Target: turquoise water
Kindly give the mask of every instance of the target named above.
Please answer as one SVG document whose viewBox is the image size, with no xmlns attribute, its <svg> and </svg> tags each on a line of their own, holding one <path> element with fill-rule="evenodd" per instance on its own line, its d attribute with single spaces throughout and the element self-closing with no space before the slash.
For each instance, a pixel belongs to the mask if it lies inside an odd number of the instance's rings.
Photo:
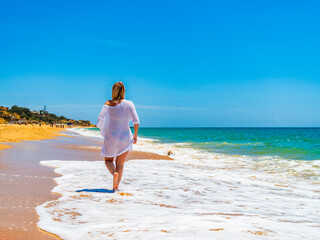
<svg viewBox="0 0 320 240">
<path fill-rule="evenodd" d="M 320 128 L 140 128 L 138 136 L 155 139 L 162 142 L 171 143 L 188 143 L 192 147 L 198 149 L 203 149 L 212 152 L 241 155 L 262 156 L 278 156 L 286 159 L 299 160 L 320 160 Z M 95 131 L 99 129 L 89 129 Z"/>
</svg>

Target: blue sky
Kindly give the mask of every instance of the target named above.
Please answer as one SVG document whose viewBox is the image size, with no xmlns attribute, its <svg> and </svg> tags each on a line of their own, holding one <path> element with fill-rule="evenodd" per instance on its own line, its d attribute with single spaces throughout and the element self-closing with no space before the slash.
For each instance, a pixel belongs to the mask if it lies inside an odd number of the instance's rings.
<svg viewBox="0 0 320 240">
<path fill-rule="evenodd" d="M 88 119 L 95 123 L 103 103 L 110 98 L 112 83 L 123 80 L 127 89 L 126 98 L 134 102 L 141 120 L 141 127 L 197 127 L 320 126 L 320 1 L 314 1 L 118 1 L 0 1 L 0 105 L 11 106 L 15 104 L 38 110 L 45 104 L 50 112 L 76 119 Z"/>
</svg>

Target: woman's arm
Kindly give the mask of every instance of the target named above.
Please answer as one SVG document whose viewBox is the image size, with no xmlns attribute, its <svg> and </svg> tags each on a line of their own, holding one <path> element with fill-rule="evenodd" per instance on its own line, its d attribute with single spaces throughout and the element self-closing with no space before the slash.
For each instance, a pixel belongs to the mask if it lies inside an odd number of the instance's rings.
<svg viewBox="0 0 320 240">
<path fill-rule="evenodd" d="M 137 142 L 137 136 L 138 132 L 139 124 L 134 124 L 134 135 L 133 136 L 134 142 L 132 143 L 136 144 Z"/>
<path fill-rule="evenodd" d="M 133 143 L 136 143 L 137 141 L 137 137 L 139 125 L 140 123 L 139 118 L 136 111 L 134 104 L 130 101 L 130 109 L 129 113 L 130 115 L 130 120 L 133 122 L 134 126 L 134 133 L 133 137 L 134 141 Z"/>
<path fill-rule="evenodd" d="M 104 122 L 105 115 L 107 114 L 107 109 L 103 107 L 102 108 L 102 109 L 98 117 L 97 122 L 97 126 L 101 131 L 102 132 L 103 132 Z"/>
</svg>

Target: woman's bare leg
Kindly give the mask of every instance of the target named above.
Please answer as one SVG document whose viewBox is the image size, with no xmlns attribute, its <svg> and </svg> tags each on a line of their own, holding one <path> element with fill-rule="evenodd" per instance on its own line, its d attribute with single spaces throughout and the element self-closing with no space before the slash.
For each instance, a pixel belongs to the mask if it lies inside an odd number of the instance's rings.
<svg viewBox="0 0 320 240">
<path fill-rule="evenodd" d="M 113 190 L 116 190 L 118 187 L 118 172 L 117 174 L 115 166 L 113 162 L 113 158 L 106 158 L 105 156 L 105 162 L 106 166 L 111 174 L 113 175 Z"/>
<path fill-rule="evenodd" d="M 118 183 L 116 187 L 117 190 L 118 186 L 120 183 L 122 177 L 124 164 L 125 161 L 129 151 L 126 152 L 118 156 L 116 160 L 116 171 L 118 174 Z"/>
<path fill-rule="evenodd" d="M 105 164 L 107 168 L 112 175 L 114 175 L 114 174 L 116 170 L 115 166 L 113 162 L 113 158 L 109 158 L 105 157 Z"/>
</svg>

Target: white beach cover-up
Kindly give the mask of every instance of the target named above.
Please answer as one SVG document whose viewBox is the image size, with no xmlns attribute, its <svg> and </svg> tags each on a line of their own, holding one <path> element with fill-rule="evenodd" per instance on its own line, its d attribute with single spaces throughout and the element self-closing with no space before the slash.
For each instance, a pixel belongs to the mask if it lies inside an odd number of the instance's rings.
<svg viewBox="0 0 320 240">
<path fill-rule="evenodd" d="M 135 124 L 139 124 L 139 119 L 134 105 L 132 101 L 122 100 L 118 105 L 112 106 L 104 105 L 100 113 L 98 118 L 97 125 L 100 130 L 104 140 L 102 148 L 101 155 L 105 157 L 114 157 L 118 156 L 127 151 L 132 151 L 133 138 L 128 121 L 132 121 L 134 125 Z"/>
</svg>

